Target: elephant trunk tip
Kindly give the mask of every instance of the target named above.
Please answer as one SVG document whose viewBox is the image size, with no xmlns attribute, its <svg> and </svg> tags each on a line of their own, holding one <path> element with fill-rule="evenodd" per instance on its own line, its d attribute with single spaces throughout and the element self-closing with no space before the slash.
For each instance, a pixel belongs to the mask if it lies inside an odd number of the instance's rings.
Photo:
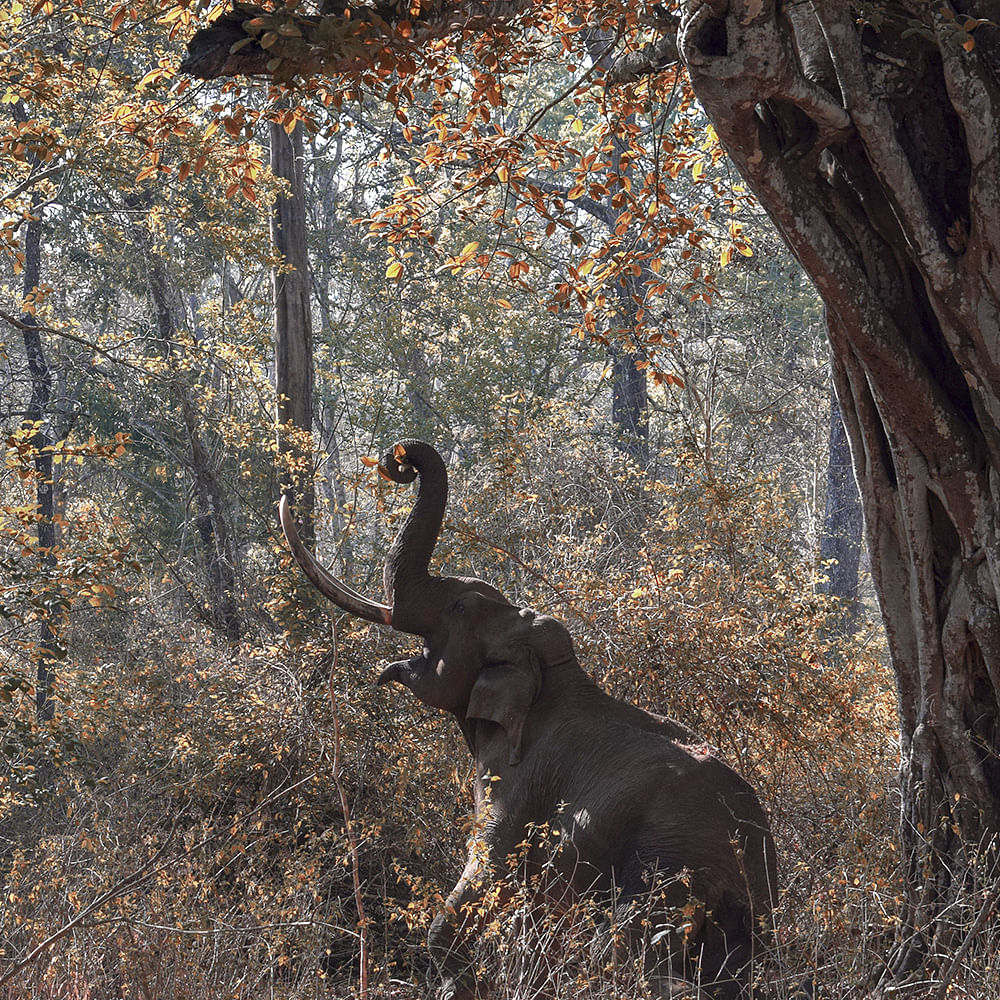
<svg viewBox="0 0 1000 1000">
<path fill-rule="evenodd" d="M 407 452 L 407 444 L 413 445 L 419 442 L 398 442 L 384 456 L 378 466 L 379 475 L 388 481 L 402 485 L 413 483 L 417 476 L 417 470 L 411 462 Z"/>
</svg>

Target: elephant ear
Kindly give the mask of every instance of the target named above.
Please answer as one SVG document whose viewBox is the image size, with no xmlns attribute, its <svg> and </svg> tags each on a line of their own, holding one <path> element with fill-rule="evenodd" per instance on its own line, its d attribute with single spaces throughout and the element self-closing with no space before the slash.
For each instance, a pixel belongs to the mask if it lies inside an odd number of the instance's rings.
<svg viewBox="0 0 1000 1000">
<path fill-rule="evenodd" d="M 468 718 L 485 719 L 499 724 L 505 731 L 509 746 L 509 763 L 516 766 L 521 758 L 523 731 L 528 712 L 540 691 L 542 680 L 540 660 L 534 650 L 527 645 L 507 649 L 499 656 L 492 657 L 480 673 L 472 689 L 466 714 Z"/>
</svg>

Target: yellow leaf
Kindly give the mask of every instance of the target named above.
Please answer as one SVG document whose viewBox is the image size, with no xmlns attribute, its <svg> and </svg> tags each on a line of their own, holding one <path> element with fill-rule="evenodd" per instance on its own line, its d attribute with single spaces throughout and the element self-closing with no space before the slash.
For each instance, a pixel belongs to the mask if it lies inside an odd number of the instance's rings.
<svg viewBox="0 0 1000 1000">
<path fill-rule="evenodd" d="M 139 81 L 136 89 L 142 89 L 147 85 L 159 79 L 163 75 L 163 71 L 161 67 L 157 67 L 147 72 Z"/>
<path fill-rule="evenodd" d="M 571 123 L 570 127 L 571 131 L 575 134 L 580 134 L 583 130 L 583 125 L 582 120 L 577 116 Z"/>
<path fill-rule="evenodd" d="M 403 272 L 403 264 L 397 260 L 392 260 L 387 266 L 385 273 L 386 277 L 391 280 L 395 280 L 399 278 Z"/>
<path fill-rule="evenodd" d="M 733 249 L 732 245 L 727 245 L 720 254 L 720 267 L 724 268 L 731 262 L 733 254 Z"/>
<path fill-rule="evenodd" d="M 477 240 L 466 244 L 462 252 L 462 256 L 474 254 L 478 249 L 480 244 Z"/>
<path fill-rule="evenodd" d="M 508 310 L 513 308 L 512 303 L 508 300 L 504 298 L 496 298 L 495 301 L 497 305 L 504 309 Z"/>
</svg>

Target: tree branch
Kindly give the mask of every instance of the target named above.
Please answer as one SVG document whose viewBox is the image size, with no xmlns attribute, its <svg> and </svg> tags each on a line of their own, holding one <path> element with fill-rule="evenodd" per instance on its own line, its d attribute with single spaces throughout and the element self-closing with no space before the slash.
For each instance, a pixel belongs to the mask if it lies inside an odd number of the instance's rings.
<svg viewBox="0 0 1000 1000">
<path fill-rule="evenodd" d="M 638 51 L 626 54 L 614 62 L 607 76 L 607 85 L 612 86 L 635 82 L 646 76 L 655 74 L 678 62 L 677 35 L 681 19 L 674 17 L 665 17 L 655 25 L 664 32 L 661 38 Z"/>
<path fill-rule="evenodd" d="M 562 197 L 570 204 L 581 209 L 610 229 L 614 229 L 618 216 L 605 205 L 587 196 L 569 197 L 569 188 L 565 185 L 552 182 L 530 175 L 525 181 L 526 185 L 533 186 L 544 192 Z"/>
<path fill-rule="evenodd" d="M 284 7 L 269 11 L 251 4 L 240 3 L 191 37 L 180 71 L 202 79 L 236 76 L 267 76 L 279 83 L 296 75 L 333 74 L 369 61 L 378 49 L 390 42 L 412 46 L 442 35 L 483 31 L 516 15 L 524 5 L 516 0 L 475 0 L 458 4 L 442 0 L 422 6 L 418 16 L 411 15 L 409 0 L 386 0 L 369 7 L 343 4 L 328 6 L 322 15 L 299 15 Z M 405 23 L 411 26 L 405 35 L 394 28 Z"/>
</svg>

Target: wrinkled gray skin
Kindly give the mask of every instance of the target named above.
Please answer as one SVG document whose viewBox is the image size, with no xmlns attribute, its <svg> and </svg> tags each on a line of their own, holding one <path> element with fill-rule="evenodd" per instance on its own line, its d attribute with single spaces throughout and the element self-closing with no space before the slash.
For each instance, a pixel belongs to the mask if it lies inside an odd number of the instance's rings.
<svg viewBox="0 0 1000 1000">
<path fill-rule="evenodd" d="M 720 1000 L 741 997 L 746 993 L 746 971 L 755 943 L 765 939 L 775 892 L 774 850 L 765 814 L 753 790 L 686 727 L 608 696 L 580 666 L 568 631 L 554 618 L 512 605 L 481 579 L 429 577 L 427 567 L 442 521 L 447 489 L 446 469 L 435 450 L 422 442 L 404 441 L 383 459 L 382 472 L 399 483 L 421 477 L 416 504 L 386 559 L 385 586 L 389 604 L 358 607 L 353 590 L 320 589 L 351 612 L 424 638 L 421 654 L 386 667 L 377 683 L 400 682 L 423 702 L 454 714 L 475 760 L 475 798 L 479 844 L 472 844 L 463 874 L 430 929 L 427 945 L 443 981 L 441 996 L 447 1000 L 469 1000 L 485 987 L 469 971 L 467 940 L 475 931 L 470 913 L 495 874 L 509 872 L 508 857 L 518 851 L 536 824 L 550 824 L 563 844 L 553 861 L 550 847 L 534 846 L 519 872 L 538 872 L 549 859 L 539 905 L 563 906 L 577 897 L 597 898 L 616 912 L 623 937 L 644 948 L 651 932 L 628 923 L 629 904 L 647 909 L 653 875 L 663 894 L 658 926 L 678 920 L 670 915 L 693 900 L 697 901 L 688 935 L 665 933 L 645 957 L 651 976 L 698 978 Z M 303 566 L 316 583 L 316 564 Z"/>
</svg>

